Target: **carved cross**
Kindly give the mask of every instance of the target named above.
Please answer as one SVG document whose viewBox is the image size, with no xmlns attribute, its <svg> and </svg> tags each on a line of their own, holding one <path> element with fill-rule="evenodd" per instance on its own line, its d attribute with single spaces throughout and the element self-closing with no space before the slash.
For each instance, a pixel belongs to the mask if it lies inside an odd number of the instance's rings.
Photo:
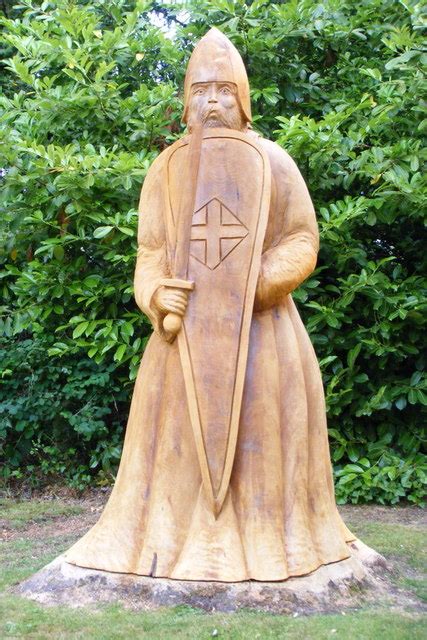
<svg viewBox="0 0 427 640">
<path fill-rule="evenodd" d="M 248 230 L 228 208 L 215 197 L 194 213 L 191 234 L 191 242 L 190 251 L 191 255 L 211 269 L 215 269 L 248 234 Z"/>
</svg>

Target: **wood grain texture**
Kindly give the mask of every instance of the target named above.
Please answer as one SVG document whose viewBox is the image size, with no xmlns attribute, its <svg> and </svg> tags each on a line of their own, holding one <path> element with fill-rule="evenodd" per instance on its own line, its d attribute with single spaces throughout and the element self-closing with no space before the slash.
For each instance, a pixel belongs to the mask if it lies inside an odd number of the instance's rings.
<svg viewBox="0 0 427 640">
<path fill-rule="evenodd" d="M 178 344 L 168 344 L 162 336 L 162 318 L 150 304 L 153 289 L 171 275 L 166 234 L 163 179 L 168 152 L 164 152 L 151 168 L 144 185 L 140 207 L 139 248 L 134 291 L 143 311 L 153 318 L 157 328 L 147 346 L 135 386 L 121 464 L 112 495 L 98 524 L 66 554 L 67 560 L 78 565 L 113 571 L 151 575 L 154 553 L 157 557 L 156 576 L 180 579 L 238 581 L 251 579 L 267 581 L 308 574 L 319 566 L 349 557 L 346 541 L 355 539 L 340 519 L 335 503 L 327 437 L 325 408 L 321 376 L 312 346 L 289 292 L 311 271 L 318 244 L 315 214 L 301 175 L 288 155 L 276 145 L 257 137 L 257 142 L 268 155 L 272 173 L 270 205 L 261 263 L 262 288 L 259 277 L 255 298 L 259 311 L 252 314 L 248 356 L 235 457 L 228 494 L 221 512 L 216 520 L 202 486 L 202 477 L 187 403 L 183 371 Z M 276 299 L 278 286 L 282 292 L 279 303 L 273 305 L 268 280 L 274 266 L 271 285 Z"/>
<path fill-rule="evenodd" d="M 185 118 L 189 124 L 200 118 L 204 125 L 197 182 L 188 228 L 187 271 L 182 279 L 195 284 L 193 291 L 173 281 L 180 197 L 185 184 L 189 135 L 162 152 L 149 170 L 141 192 L 135 289 L 136 302 L 153 323 L 154 331 L 145 350 L 134 391 L 120 467 L 111 497 L 98 523 L 64 555 L 67 561 L 84 567 L 173 579 L 235 582 L 247 580 L 278 581 L 310 573 L 321 566 L 348 558 L 352 535 L 339 516 L 335 502 L 327 434 L 325 403 L 319 365 L 290 293 L 314 270 L 318 248 L 318 233 L 314 210 L 306 185 L 294 162 L 283 149 L 246 128 L 250 117 L 246 78 L 242 76 L 241 58 L 231 43 L 215 30 L 200 41 L 194 60 L 203 59 L 203 74 L 191 63 L 185 94 Z M 165 303 L 159 304 L 159 294 L 183 317 L 183 327 L 174 342 L 164 327 Z M 235 123 L 238 114 L 240 126 L 219 126 L 218 121 Z"/>
<path fill-rule="evenodd" d="M 198 170 L 199 178 L 194 200 L 193 224 L 190 245 L 202 242 L 206 250 L 197 253 L 190 247 L 187 275 L 197 286 L 190 299 L 184 322 L 184 330 L 179 336 L 179 345 L 189 408 L 205 490 L 215 516 L 220 512 L 227 492 L 235 453 L 248 348 L 250 325 L 268 215 L 271 177 L 268 157 L 254 139 L 238 132 L 225 129 L 214 129 L 205 133 Z M 166 223 L 171 254 L 176 242 L 176 222 L 180 215 L 180 196 L 182 189 L 182 167 L 188 164 L 192 135 L 173 145 L 166 163 L 165 189 Z M 222 245 L 224 240 L 229 243 L 224 252 Z"/>
<path fill-rule="evenodd" d="M 188 153 L 184 167 L 185 173 L 185 188 L 180 188 L 177 195 L 179 199 L 179 211 L 177 216 L 176 225 L 175 241 L 170 247 L 170 252 L 173 257 L 173 284 L 163 282 L 164 286 L 175 287 L 186 290 L 194 288 L 194 283 L 189 287 L 186 281 L 188 269 L 188 265 L 191 237 L 192 219 L 196 197 L 203 131 L 203 126 L 199 123 L 194 128 L 187 149 Z M 176 336 L 182 328 L 182 317 L 170 311 L 163 320 L 163 327 L 165 331 Z"/>
</svg>

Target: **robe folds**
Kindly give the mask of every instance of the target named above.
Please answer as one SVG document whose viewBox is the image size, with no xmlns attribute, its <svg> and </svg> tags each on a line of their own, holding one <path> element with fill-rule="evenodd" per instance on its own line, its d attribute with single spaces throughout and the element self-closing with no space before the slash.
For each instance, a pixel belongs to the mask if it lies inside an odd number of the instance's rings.
<svg viewBox="0 0 427 640">
<path fill-rule="evenodd" d="M 335 502 L 327 434 L 325 407 L 321 376 L 315 353 L 290 294 L 314 269 L 318 246 L 318 233 L 313 207 L 305 184 L 294 162 L 280 147 L 249 132 L 264 149 L 270 161 L 272 176 L 270 209 L 250 333 L 248 359 L 235 458 L 227 496 L 216 520 L 205 498 L 196 448 L 189 416 L 177 341 L 168 343 L 162 329 L 163 316 L 152 306 L 152 297 L 163 278 L 171 277 L 164 217 L 164 167 L 172 146 L 158 157 L 147 174 L 141 195 L 137 262 L 135 274 L 135 298 L 142 311 L 151 319 L 154 330 L 144 353 L 135 386 L 120 466 L 112 494 L 98 523 L 64 555 L 68 562 L 84 567 L 173 579 L 235 582 L 247 580 L 278 581 L 310 573 L 322 565 L 349 558 L 348 542 L 355 539 L 339 516 Z"/>
</svg>

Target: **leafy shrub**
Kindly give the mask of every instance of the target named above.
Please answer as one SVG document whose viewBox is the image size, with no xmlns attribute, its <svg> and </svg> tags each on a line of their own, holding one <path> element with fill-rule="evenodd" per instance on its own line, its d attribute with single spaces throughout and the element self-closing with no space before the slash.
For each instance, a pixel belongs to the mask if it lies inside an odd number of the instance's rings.
<svg viewBox="0 0 427 640">
<path fill-rule="evenodd" d="M 0 257 L 3 301 L 0 305 L 0 329 L 10 353 L 12 375 L 6 374 L 0 397 L 6 408 L 7 458 L 17 471 L 30 461 L 34 469 L 61 471 L 80 465 L 79 478 L 84 478 L 92 462 L 116 447 L 126 411 L 116 412 L 111 388 L 124 400 L 125 369 L 133 379 L 151 328 L 135 307 L 132 295 L 137 199 L 142 180 L 155 156 L 182 133 L 178 92 L 192 44 L 213 24 L 220 27 L 242 52 L 251 82 L 255 128 L 291 152 L 307 181 L 319 216 L 321 247 L 317 272 L 294 294 L 320 359 L 325 384 L 332 450 L 339 500 L 395 502 L 402 498 L 420 503 L 425 470 L 422 448 L 425 437 L 421 412 L 426 403 L 423 350 L 425 307 L 425 252 L 423 244 L 425 185 L 421 169 L 425 126 L 420 98 L 424 80 L 421 3 L 411 0 L 404 4 L 389 0 L 335 0 L 276 3 L 196 0 L 188 5 L 131 0 L 57 1 L 37 3 L 26 0 L 15 7 L 6 2 L 0 62 L 3 66 L 0 127 L 2 180 L 0 231 Z M 49 409 L 27 399 L 29 376 L 15 364 L 15 353 L 28 340 L 45 352 L 33 369 L 43 392 L 59 401 Z M 65 361 L 71 379 L 94 379 L 77 393 L 78 382 L 70 391 L 73 401 L 55 395 L 44 369 L 58 372 Z M 50 423 L 63 425 L 50 439 Z M 19 390 L 23 405 L 11 400 Z M 104 390 L 92 400 L 94 389 Z"/>
<path fill-rule="evenodd" d="M 375 501 L 384 504 L 395 504 L 403 498 L 420 505 L 424 505 L 426 480 L 427 476 L 427 464 L 424 455 L 411 453 L 405 458 L 383 448 L 381 454 L 377 454 L 377 461 L 373 464 L 365 457 L 358 460 L 357 464 L 351 463 L 335 468 L 334 473 L 336 481 L 336 495 L 338 504 L 344 504 L 349 501 L 354 503 Z M 368 449 L 368 453 L 375 459 L 373 451 Z M 379 446 L 384 444 L 379 440 Z"/>
<path fill-rule="evenodd" d="M 120 381 L 119 373 L 113 364 L 105 364 L 102 368 L 86 356 L 77 361 L 74 357 L 53 357 L 48 355 L 49 340 L 26 339 L 2 341 L 0 345 L 0 441 L 5 442 L 2 453 L 6 462 L 2 468 L 3 479 L 30 477 L 34 485 L 40 481 L 40 474 L 65 479 L 71 486 L 82 488 L 91 481 L 91 471 L 97 472 L 99 479 L 111 477 L 117 465 L 121 451 L 122 434 L 129 398 L 129 392 Z"/>
</svg>

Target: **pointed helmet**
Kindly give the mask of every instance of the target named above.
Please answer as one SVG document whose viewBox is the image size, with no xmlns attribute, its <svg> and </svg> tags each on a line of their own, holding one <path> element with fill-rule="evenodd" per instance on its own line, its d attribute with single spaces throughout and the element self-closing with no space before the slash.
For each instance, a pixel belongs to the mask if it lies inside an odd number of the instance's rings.
<svg viewBox="0 0 427 640">
<path fill-rule="evenodd" d="M 237 95 L 246 121 L 251 122 L 251 110 L 248 79 L 243 61 L 239 53 L 229 39 L 216 28 L 211 28 L 208 32 L 196 45 L 190 58 L 185 78 L 184 89 L 184 105 L 183 122 L 187 122 L 191 86 L 195 83 L 204 82 L 227 82 L 234 83 L 237 88 Z"/>
</svg>

